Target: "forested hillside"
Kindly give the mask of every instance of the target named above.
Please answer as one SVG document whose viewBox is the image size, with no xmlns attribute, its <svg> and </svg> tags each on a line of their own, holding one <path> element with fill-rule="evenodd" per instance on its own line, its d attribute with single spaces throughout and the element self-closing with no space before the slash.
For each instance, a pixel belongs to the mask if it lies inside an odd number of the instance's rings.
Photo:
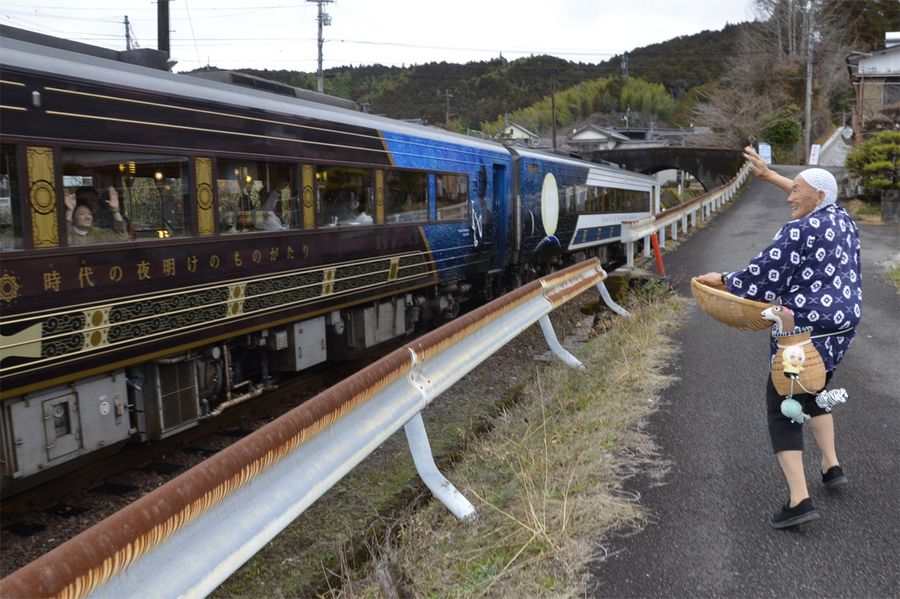
<svg viewBox="0 0 900 599">
<path fill-rule="evenodd" d="M 325 92 L 369 105 L 372 112 L 396 118 L 422 119 L 428 122 L 443 124 L 447 115 L 446 93 L 450 94 L 450 117 L 457 129 L 481 129 L 482 123 L 493 121 L 505 113 L 527 107 L 549 96 L 554 89 L 563 90 L 583 82 L 622 74 L 621 57 L 597 64 L 576 63 L 549 56 L 534 56 L 510 61 L 500 58 L 489 61 L 455 64 L 443 62 L 405 67 L 369 66 L 333 68 L 325 71 Z M 649 82 L 662 84 L 677 100 L 688 88 L 716 79 L 722 75 L 726 57 L 733 53 L 739 30 L 751 24 L 728 25 L 722 31 L 707 31 L 634 50 L 628 54 L 629 74 Z M 308 89 L 316 89 L 316 74 L 293 71 L 244 69 L 242 72 Z"/>
</svg>

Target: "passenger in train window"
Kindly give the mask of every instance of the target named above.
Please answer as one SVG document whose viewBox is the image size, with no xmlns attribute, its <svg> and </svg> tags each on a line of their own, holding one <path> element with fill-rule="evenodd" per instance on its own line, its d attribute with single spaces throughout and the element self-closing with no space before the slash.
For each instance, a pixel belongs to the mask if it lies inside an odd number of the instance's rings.
<svg viewBox="0 0 900 599">
<path fill-rule="evenodd" d="M 427 190 L 428 176 L 425 172 L 389 171 L 385 191 L 385 219 L 387 223 L 406 222 L 423 222 L 428 220 L 428 211 Z"/>
<path fill-rule="evenodd" d="M 7 250 L 21 249 L 24 245 L 24 239 L 22 223 L 22 210 L 18 184 L 15 146 L 4 144 L 0 148 L 0 251 Z"/>
<path fill-rule="evenodd" d="M 281 192 L 274 190 L 268 192 L 264 186 L 259 192 L 259 199 L 261 204 L 254 217 L 254 225 L 256 229 L 263 230 L 282 230 L 286 228 L 278 213 L 279 204 L 281 199 Z"/>
<path fill-rule="evenodd" d="M 356 192 L 349 190 L 338 190 L 329 198 L 325 200 L 326 218 L 326 226 L 344 226 L 362 224 L 370 224 L 374 221 L 365 211 L 365 207 L 361 207 Z"/>
<path fill-rule="evenodd" d="M 111 228 L 106 228 L 95 221 L 95 214 L 100 212 L 101 204 L 99 194 L 91 188 L 80 188 L 74 191 L 66 189 L 64 193 L 64 198 L 66 213 L 68 244 L 75 245 L 123 241 L 127 239 L 126 224 L 119 208 L 119 200 L 117 191 L 111 185 L 107 191 L 108 197 L 106 205 L 111 215 Z"/>
</svg>

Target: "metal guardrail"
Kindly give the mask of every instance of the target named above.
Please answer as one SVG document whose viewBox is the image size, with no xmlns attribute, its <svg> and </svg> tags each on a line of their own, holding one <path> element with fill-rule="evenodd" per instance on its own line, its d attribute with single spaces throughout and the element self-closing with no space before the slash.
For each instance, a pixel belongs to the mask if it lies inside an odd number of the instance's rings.
<svg viewBox="0 0 900 599">
<path fill-rule="evenodd" d="M 679 222 L 683 233 L 688 232 L 689 220 L 691 227 L 696 227 L 698 217 L 705 221 L 724 204 L 732 199 L 750 175 L 749 164 L 745 164 L 730 182 L 693 200 L 638 221 L 622 223 L 621 240 L 626 246 L 627 266 L 634 267 L 634 255 L 636 241 L 643 240 L 644 256 L 650 257 L 650 242 L 649 238 L 652 233 L 658 233 L 660 246 L 665 245 L 667 227 L 670 228 L 672 238 L 677 240 Z"/>
<path fill-rule="evenodd" d="M 237 442 L 0 581 L 0 597 L 7 599 L 23 597 L 199 597 L 206 596 L 399 428 L 404 427 L 417 470 L 433 494 L 459 518 L 474 518 L 474 508 L 436 468 L 420 413 L 427 404 L 537 320 L 552 350 L 571 367 L 583 368 L 580 362 L 558 343 L 548 316 L 552 310 L 591 287 L 597 287 L 607 305 L 623 316 L 629 313 L 612 301 L 603 282 L 607 275 L 595 258 L 539 279 L 474 310 L 402 347 Z"/>
</svg>

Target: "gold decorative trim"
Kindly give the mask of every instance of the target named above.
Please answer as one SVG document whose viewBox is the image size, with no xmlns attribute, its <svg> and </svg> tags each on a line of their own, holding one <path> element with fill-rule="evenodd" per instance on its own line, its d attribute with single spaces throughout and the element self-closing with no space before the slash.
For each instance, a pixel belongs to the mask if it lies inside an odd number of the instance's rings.
<svg viewBox="0 0 900 599">
<path fill-rule="evenodd" d="M 334 294 L 334 287 L 337 268 L 328 268 L 323 271 L 322 296 L 328 296 Z"/>
<path fill-rule="evenodd" d="M 388 281 L 391 282 L 396 280 L 398 275 L 400 261 L 399 257 L 391 258 L 388 277 Z"/>
<path fill-rule="evenodd" d="M 311 229 L 315 228 L 314 187 L 314 167 L 311 165 L 302 165 L 302 179 L 303 219 L 303 229 Z"/>
<path fill-rule="evenodd" d="M 8 272 L 4 270 L 0 279 L 0 302 L 9 303 L 17 299 L 22 285 L 13 271 Z"/>
<path fill-rule="evenodd" d="M 246 284 L 228 285 L 228 292 L 229 296 L 227 313 L 230 318 L 241 316 L 244 312 L 244 305 Z"/>
<path fill-rule="evenodd" d="M 396 167 L 396 163 L 392 154 L 389 149 L 387 141 L 385 138 L 383 133 L 379 129 L 379 137 L 383 147 L 384 151 L 387 155 L 389 159 L 390 167 Z"/>
<path fill-rule="evenodd" d="M 376 224 L 384 224 L 384 171 L 379 169 L 375 171 L 375 200 Z"/>
<path fill-rule="evenodd" d="M 31 211 L 31 219 L 34 247 L 39 248 L 59 246 L 58 223 L 56 204 L 56 191 L 54 187 L 55 175 L 52 148 L 31 146 L 26 148 L 28 175 L 29 200 Z"/>
<path fill-rule="evenodd" d="M 213 207 L 212 162 L 212 158 L 198 157 L 195 160 L 195 187 L 197 202 L 197 212 L 198 232 L 200 236 L 212 236 L 215 232 L 215 217 Z"/>
<path fill-rule="evenodd" d="M 85 333 L 83 336 L 84 341 L 82 349 L 87 350 L 95 349 L 109 345 L 110 307 L 106 306 L 95 310 L 84 311 Z"/>
</svg>

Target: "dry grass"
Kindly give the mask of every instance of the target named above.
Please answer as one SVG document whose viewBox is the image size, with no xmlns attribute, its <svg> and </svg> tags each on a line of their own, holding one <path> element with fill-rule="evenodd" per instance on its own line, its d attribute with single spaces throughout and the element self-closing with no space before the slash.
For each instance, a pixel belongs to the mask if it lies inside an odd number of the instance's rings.
<svg viewBox="0 0 900 599">
<path fill-rule="evenodd" d="M 361 571 L 343 571 L 343 584 L 326 595 L 345 597 L 565 597 L 582 592 L 586 563 L 604 555 L 603 541 L 612 534 L 640 527 L 647 517 L 637 498 L 625 491 L 625 480 L 639 473 L 661 477 L 667 467 L 642 425 L 657 406 L 656 395 L 672 379 L 658 374 L 676 351 L 665 337 L 676 325 L 685 301 L 657 291 L 642 294 L 631 301 L 632 319 L 618 319 L 607 330 L 593 338 L 577 352 L 587 371 L 573 371 L 557 365 L 535 367 L 534 376 L 518 404 L 498 416 L 491 431 L 476 442 L 448 477 L 475 506 L 479 515 L 473 523 L 459 523 L 437 501 L 384 525 L 389 529 L 381 546 L 372 548 L 374 559 Z"/>
<path fill-rule="evenodd" d="M 857 223 L 876 224 L 883 224 L 881 213 L 880 205 L 875 203 L 867 202 L 854 198 L 840 203 Z"/>
</svg>

